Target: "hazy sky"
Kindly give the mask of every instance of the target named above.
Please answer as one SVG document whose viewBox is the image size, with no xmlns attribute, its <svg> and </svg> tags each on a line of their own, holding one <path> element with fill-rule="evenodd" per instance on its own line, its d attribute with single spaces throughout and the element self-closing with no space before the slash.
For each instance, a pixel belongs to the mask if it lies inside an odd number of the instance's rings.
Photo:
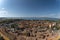
<svg viewBox="0 0 60 40">
<path fill-rule="evenodd" d="M 34 16 L 39 17 L 56 17 L 60 18 L 60 0 L 0 0 L 0 17 L 36 17 Z"/>
</svg>

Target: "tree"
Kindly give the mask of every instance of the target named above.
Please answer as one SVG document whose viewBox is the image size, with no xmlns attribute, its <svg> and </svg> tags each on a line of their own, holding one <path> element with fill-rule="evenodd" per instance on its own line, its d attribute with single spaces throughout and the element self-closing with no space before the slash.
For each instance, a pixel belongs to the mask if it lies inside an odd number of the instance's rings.
<svg viewBox="0 0 60 40">
<path fill-rule="evenodd" d="M 13 24 L 12 23 L 11 28 L 17 28 L 18 25 L 17 24 Z"/>
</svg>

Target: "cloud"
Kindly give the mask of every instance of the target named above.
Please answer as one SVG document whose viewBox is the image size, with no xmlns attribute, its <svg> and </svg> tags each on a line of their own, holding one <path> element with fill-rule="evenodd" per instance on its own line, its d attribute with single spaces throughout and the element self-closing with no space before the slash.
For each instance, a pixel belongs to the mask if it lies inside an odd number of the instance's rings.
<svg viewBox="0 0 60 40">
<path fill-rule="evenodd" d="M 6 17 L 8 15 L 8 11 L 5 10 L 5 8 L 2 8 L 0 11 L 0 17 Z"/>
<path fill-rule="evenodd" d="M 48 17 L 55 18 L 59 16 L 59 14 L 51 13 L 49 14 L 42 14 L 38 16 L 43 17 Z"/>
<path fill-rule="evenodd" d="M 3 11 L 5 8 L 2 8 Z"/>
<path fill-rule="evenodd" d="M 2 17 L 7 16 L 8 12 L 6 11 L 0 11 L 0 17 Z"/>
<path fill-rule="evenodd" d="M 49 14 L 45 15 L 45 14 L 41 16 L 46 17 L 56 18 L 60 18 L 60 13 L 53 13 Z"/>
<path fill-rule="evenodd" d="M 5 11 L 0 11 L 0 14 L 7 14 L 9 12 Z"/>
</svg>

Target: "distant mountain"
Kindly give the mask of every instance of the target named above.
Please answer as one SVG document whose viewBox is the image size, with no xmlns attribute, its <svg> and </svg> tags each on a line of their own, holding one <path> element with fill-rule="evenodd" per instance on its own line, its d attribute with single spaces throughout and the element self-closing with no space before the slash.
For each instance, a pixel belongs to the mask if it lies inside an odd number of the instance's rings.
<svg viewBox="0 0 60 40">
<path fill-rule="evenodd" d="M 30 20 L 60 20 L 59 18 L 55 18 L 43 17 L 1 17 L 0 20 L 11 19 L 19 19 Z"/>
<path fill-rule="evenodd" d="M 60 20 L 60 19 L 56 18 L 52 18 L 46 17 L 23 17 L 20 19 L 32 20 Z"/>
</svg>

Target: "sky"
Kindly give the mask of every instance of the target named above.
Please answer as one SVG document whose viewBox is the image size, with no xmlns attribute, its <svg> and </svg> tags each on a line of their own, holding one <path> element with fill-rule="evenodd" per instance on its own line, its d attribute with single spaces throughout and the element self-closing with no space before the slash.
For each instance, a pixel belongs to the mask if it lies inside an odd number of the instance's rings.
<svg viewBox="0 0 60 40">
<path fill-rule="evenodd" d="M 60 0 L 0 0 L 0 17 L 47 17 L 60 18 Z"/>
</svg>

